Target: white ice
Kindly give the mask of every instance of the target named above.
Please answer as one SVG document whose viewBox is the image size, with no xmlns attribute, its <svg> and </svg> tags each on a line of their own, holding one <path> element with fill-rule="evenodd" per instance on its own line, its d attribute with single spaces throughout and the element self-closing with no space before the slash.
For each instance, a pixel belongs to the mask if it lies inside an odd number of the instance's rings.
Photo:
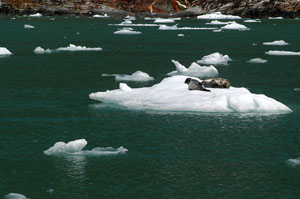
<svg viewBox="0 0 300 199">
<path fill-rule="evenodd" d="M 102 74 L 102 76 L 115 76 L 115 80 L 118 81 L 140 81 L 138 82 L 150 81 L 154 80 L 154 78 L 149 76 L 150 75 L 146 73 L 141 71 L 137 71 L 135 72 L 130 75 L 122 74 Z"/>
<path fill-rule="evenodd" d="M 28 24 L 26 24 L 25 23 L 24 28 L 28 29 L 32 29 L 36 27 L 33 26 Z"/>
<path fill-rule="evenodd" d="M 12 54 L 8 49 L 4 47 L 0 47 L 0 56 L 3 55 L 11 55 Z"/>
<path fill-rule="evenodd" d="M 121 34 L 130 35 L 141 34 L 141 32 L 139 31 L 135 31 L 125 28 L 126 29 L 122 29 L 114 32 L 114 34 Z"/>
<path fill-rule="evenodd" d="M 213 77 L 218 75 L 218 71 L 213 65 L 209 66 L 201 66 L 194 62 L 187 68 L 183 65 L 178 62 L 179 61 L 172 60 L 176 68 L 176 71 L 173 71 L 167 74 L 168 76 L 181 75 L 191 76 L 196 77 L 201 77 L 199 78 L 206 77 Z"/>
<path fill-rule="evenodd" d="M 269 42 L 263 42 L 263 45 L 277 45 L 281 46 L 286 45 L 290 45 L 288 43 L 283 40 L 275 40 L 277 41 Z"/>
<path fill-rule="evenodd" d="M 224 55 L 217 52 L 210 54 L 203 57 L 202 58 L 202 59 L 197 61 L 197 63 L 201 64 L 205 64 L 220 65 L 228 65 L 228 61 L 232 61 L 230 57 L 228 55 Z"/>
<path fill-rule="evenodd" d="M 173 19 L 157 18 L 153 23 L 175 23 L 175 20 Z"/>
<path fill-rule="evenodd" d="M 92 18 L 108 18 L 109 16 L 107 14 L 101 15 L 96 14 L 92 16 L 94 17 Z"/>
<path fill-rule="evenodd" d="M 228 15 L 224 15 L 220 13 L 222 12 L 216 12 L 214 13 L 202 15 L 197 16 L 197 19 L 240 19 L 242 18 L 238 16 Z"/>
<path fill-rule="evenodd" d="M 261 23 L 261 21 L 259 20 L 247 19 L 249 20 L 244 20 L 245 23 Z"/>
<path fill-rule="evenodd" d="M 128 150 L 122 146 L 116 149 L 109 147 L 104 148 L 102 147 L 97 147 L 91 150 L 83 150 L 83 148 L 87 145 L 87 141 L 84 139 L 80 139 L 72 141 L 71 141 L 67 143 L 63 142 L 57 142 L 51 147 L 48 150 L 44 151 L 44 154 L 49 155 L 89 155 L 93 156 L 104 155 L 112 155 L 126 153 Z"/>
<path fill-rule="evenodd" d="M 232 30 L 236 30 L 243 31 L 250 30 L 250 29 L 243 25 L 235 22 L 228 24 L 220 28 L 223 28 L 221 29 Z"/>
<path fill-rule="evenodd" d="M 30 17 L 41 17 L 43 15 L 39 13 L 35 13 L 37 14 L 32 14 L 28 16 Z"/>
<path fill-rule="evenodd" d="M 103 92 L 92 93 L 89 95 L 90 99 L 101 101 L 104 103 L 113 104 L 130 109 L 141 110 L 177 111 L 208 112 L 227 112 L 250 113 L 288 113 L 293 111 L 283 104 L 262 94 L 253 94 L 245 88 L 241 88 L 231 87 L 227 89 L 210 88 L 211 92 L 205 92 L 196 90 L 192 91 L 188 90 L 188 85 L 183 82 L 190 76 L 173 76 L 164 79 L 159 83 L 152 86 L 153 87 L 133 88 L 129 92 L 119 89 Z"/>
<path fill-rule="evenodd" d="M 100 51 L 103 49 L 99 47 L 89 48 L 91 47 L 81 46 L 77 46 L 73 44 L 68 44 L 70 45 L 66 47 L 62 47 L 55 49 L 58 51 Z"/>
<path fill-rule="evenodd" d="M 252 59 L 251 59 L 247 62 L 252 63 L 265 63 L 268 61 L 260 58 L 254 58 Z"/>
<path fill-rule="evenodd" d="M 177 23 L 176 25 L 170 26 L 165 25 L 161 25 L 159 26 L 159 30 L 214 30 L 218 28 L 214 28 L 200 27 L 177 27 Z"/>
<path fill-rule="evenodd" d="M 125 20 L 129 20 L 132 21 L 137 19 L 133 16 L 131 16 L 127 15 L 124 19 Z"/>
<path fill-rule="evenodd" d="M 179 34 L 176 36 L 180 37 L 184 37 L 184 34 Z"/>
<path fill-rule="evenodd" d="M 216 20 L 214 20 L 210 22 L 205 23 L 208 25 L 224 25 L 234 23 L 236 22 L 234 21 L 223 22 Z"/>
<path fill-rule="evenodd" d="M 285 56 L 300 56 L 300 52 L 284 51 L 275 50 L 271 50 L 264 53 L 270 55 Z"/>
<path fill-rule="evenodd" d="M 10 193 L 6 195 L 5 194 L 4 199 L 27 199 L 27 197 L 21 194 L 17 193 Z"/>
<path fill-rule="evenodd" d="M 297 159 L 289 159 L 287 160 L 287 164 L 291 166 L 295 166 L 293 167 L 300 165 L 300 158 L 295 158 Z"/>
<path fill-rule="evenodd" d="M 39 46 L 35 48 L 33 52 L 37 54 L 43 54 L 47 53 L 48 54 L 52 52 L 50 49 L 46 49 L 46 50 L 43 48 Z"/>
<path fill-rule="evenodd" d="M 161 26 L 158 24 L 140 24 L 126 23 L 121 23 L 119 24 L 109 24 L 107 25 L 114 26 L 120 26 L 135 27 L 152 27 Z"/>
<path fill-rule="evenodd" d="M 282 17 L 270 17 L 267 19 L 285 19 Z"/>
</svg>

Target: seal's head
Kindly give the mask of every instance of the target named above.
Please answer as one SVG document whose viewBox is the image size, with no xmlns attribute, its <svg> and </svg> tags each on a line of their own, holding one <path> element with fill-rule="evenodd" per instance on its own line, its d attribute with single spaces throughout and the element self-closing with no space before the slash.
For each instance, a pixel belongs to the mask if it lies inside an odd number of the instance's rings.
<svg viewBox="0 0 300 199">
<path fill-rule="evenodd" d="M 191 78 L 186 78 L 185 82 L 183 83 L 188 84 L 189 84 L 191 80 Z"/>
</svg>

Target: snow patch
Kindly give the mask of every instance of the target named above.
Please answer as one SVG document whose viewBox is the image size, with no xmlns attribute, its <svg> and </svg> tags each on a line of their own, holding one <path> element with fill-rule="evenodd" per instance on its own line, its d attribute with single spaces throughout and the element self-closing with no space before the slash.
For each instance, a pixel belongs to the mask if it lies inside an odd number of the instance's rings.
<svg viewBox="0 0 300 199">
<path fill-rule="evenodd" d="M 197 16 L 197 19 L 241 19 L 241 17 L 232 15 L 224 15 L 220 12 L 214 12 L 214 13 L 202 15 Z"/>
<path fill-rule="evenodd" d="M 283 56 L 300 56 L 300 52 L 284 51 L 275 50 L 271 50 L 264 53 L 270 55 Z"/>
<path fill-rule="evenodd" d="M 150 81 L 154 80 L 154 78 L 149 76 L 150 75 L 146 73 L 141 71 L 137 71 L 131 74 L 132 75 L 120 74 L 102 74 L 102 76 L 115 76 L 115 80 L 118 81 L 137 81 L 141 82 L 146 81 Z"/>
<path fill-rule="evenodd" d="M 188 76 L 179 76 L 179 75 L 163 79 L 160 83 L 156 84 L 151 87 L 134 88 L 129 92 L 124 92 L 119 89 L 103 92 L 90 93 L 89 98 L 91 99 L 101 101 L 105 104 L 113 104 L 131 109 L 140 110 L 178 111 L 207 112 L 227 112 L 250 113 L 288 113 L 293 111 L 283 104 L 262 94 L 253 94 L 245 88 L 239 88 L 231 87 L 227 89 L 210 88 L 211 92 L 204 92 L 196 90 L 192 91 L 188 90 L 188 85 L 184 83 L 184 82 Z M 200 79 L 194 78 L 200 81 Z"/>
<path fill-rule="evenodd" d="M 251 59 L 247 62 L 252 63 L 265 63 L 268 61 L 260 58 L 254 58 L 252 59 Z"/>
<path fill-rule="evenodd" d="M 213 77 L 218 75 L 218 70 L 212 65 L 208 67 L 209 66 L 201 66 L 194 62 L 187 68 L 183 65 L 178 62 L 179 61 L 172 60 L 172 61 L 176 67 L 176 71 L 173 71 L 167 74 L 169 76 L 180 75 L 184 75 L 198 77 Z"/>
<path fill-rule="evenodd" d="M 279 45 L 281 46 L 286 45 L 290 45 L 288 43 L 283 40 L 275 40 L 277 41 L 269 42 L 263 42 L 263 45 Z"/>
<path fill-rule="evenodd" d="M 49 155 L 90 155 L 94 156 L 103 155 L 112 155 L 126 153 L 128 150 L 122 146 L 116 149 L 109 147 L 104 148 L 102 147 L 97 147 L 91 150 L 83 150 L 83 148 L 87 145 L 87 141 L 84 139 L 80 139 L 72 141 L 71 141 L 67 143 L 63 142 L 57 142 L 51 147 L 48 150 L 44 151 L 44 154 Z"/>
<path fill-rule="evenodd" d="M 224 55 L 217 52 L 210 54 L 203 57 L 202 58 L 202 59 L 197 61 L 197 63 L 201 64 L 205 64 L 220 65 L 228 65 L 228 61 L 232 61 L 230 57 L 228 55 Z"/>
</svg>

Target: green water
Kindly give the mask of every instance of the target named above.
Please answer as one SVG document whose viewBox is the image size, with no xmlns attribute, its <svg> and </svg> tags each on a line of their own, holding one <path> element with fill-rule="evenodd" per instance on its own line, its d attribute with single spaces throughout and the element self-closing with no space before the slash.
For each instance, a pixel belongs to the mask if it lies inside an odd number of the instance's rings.
<svg viewBox="0 0 300 199">
<path fill-rule="evenodd" d="M 300 158 L 300 93 L 296 88 L 300 88 L 300 56 L 270 56 L 264 53 L 269 50 L 277 50 L 300 51 L 300 20 L 265 20 L 261 23 L 249 24 L 238 22 L 250 27 L 249 31 L 224 31 L 216 34 L 209 30 L 161 31 L 156 27 L 137 27 L 133 29 L 143 32 L 139 35 L 113 35 L 119 27 L 106 25 L 112 23 L 120 23 L 122 19 L 57 18 L 53 21 L 46 17 L 29 19 L 24 16 L 13 20 L 4 16 L 0 20 L 0 46 L 8 48 L 14 55 L 0 58 L 0 197 L 10 193 L 20 193 L 31 199 L 52 198 L 75 199 L 122 198 L 126 199 L 155 198 L 268 198 L 273 199 L 282 198 L 295 199 L 300 197 L 300 166 L 290 166 L 286 160 Z M 176 69 L 170 60 L 177 60 L 187 66 L 191 63 L 213 52 L 228 54 L 233 61 L 227 66 L 217 66 L 220 76 L 225 77 L 236 87 L 245 87 L 254 93 L 262 93 L 283 103 L 293 110 L 293 113 L 272 115 L 241 114 L 177 113 L 161 113 L 127 110 L 109 107 L 88 98 L 89 93 L 119 88 L 113 77 L 101 77 L 102 73 L 130 74 L 138 70 L 143 71 L 154 77 L 155 81 L 144 83 L 127 83 L 132 87 L 141 87 L 150 86 L 161 81 L 167 73 Z M 69 142 L 83 137 L 88 141 L 87 150 L 97 147 L 117 147 L 122 146 L 128 149 L 128 153 L 111 156 L 47 156 L 42 152 L 58 141 Z M 64 47 L 70 44 L 104 48 L 99 52 L 63 52 L 39 55 L 33 53 L 33 49 L 38 46 L 53 49 Z M 210 27 L 203 21 L 192 19 L 184 19 L 178 22 L 180 27 Z M 287 46 L 264 46 L 261 42 L 283 40 L 291 44 Z M 266 64 L 251 64 L 246 61 L 258 57 L 268 60 Z M 36 29 L 24 29 L 24 24 L 34 25 Z M 151 23 L 140 18 L 133 23 Z M 177 37 L 178 33 L 183 33 L 185 37 Z"/>
</svg>

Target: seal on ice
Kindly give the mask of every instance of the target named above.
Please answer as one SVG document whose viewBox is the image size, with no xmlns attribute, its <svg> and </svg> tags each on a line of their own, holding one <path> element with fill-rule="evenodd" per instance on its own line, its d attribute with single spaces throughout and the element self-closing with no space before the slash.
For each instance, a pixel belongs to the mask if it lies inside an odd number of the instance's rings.
<svg viewBox="0 0 300 199">
<path fill-rule="evenodd" d="M 197 90 L 210 92 L 210 90 L 208 90 L 203 87 L 203 83 L 202 83 L 197 80 L 191 78 L 187 78 L 184 83 L 188 84 L 188 89 L 191 90 Z"/>
</svg>

